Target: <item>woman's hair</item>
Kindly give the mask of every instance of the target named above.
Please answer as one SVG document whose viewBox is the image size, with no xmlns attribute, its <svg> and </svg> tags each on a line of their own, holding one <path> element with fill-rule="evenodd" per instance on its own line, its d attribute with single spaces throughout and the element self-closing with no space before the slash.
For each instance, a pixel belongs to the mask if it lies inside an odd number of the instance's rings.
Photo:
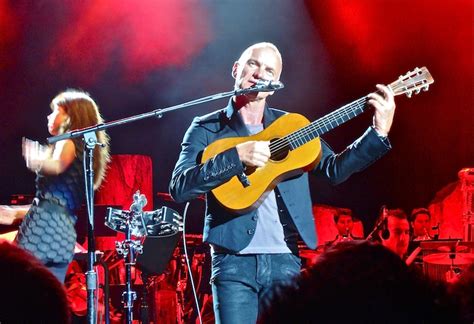
<svg viewBox="0 0 474 324">
<path fill-rule="evenodd" d="M 50 105 L 52 110 L 56 106 L 62 107 L 69 117 L 61 126 L 59 130 L 59 134 L 69 131 L 80 129 L 98 124 L 103 123 L 103 119 L 100 114 L 99 109 L 97 105 L 87 92 L 74 89 L 69 89 L 58 94 L 52 101 Z M 98 131 L 96 134 L 98 143 L 104 144 L 103 147 L 96 146 L 94 150 L 94 190 L 99 187 L 105 175 L 106 167 L 110 159 L 109 138 L 105 131 Z M 79 140 L 75 140 L 76 151 L 83 152 L 83 145 Z"/>
</svg>

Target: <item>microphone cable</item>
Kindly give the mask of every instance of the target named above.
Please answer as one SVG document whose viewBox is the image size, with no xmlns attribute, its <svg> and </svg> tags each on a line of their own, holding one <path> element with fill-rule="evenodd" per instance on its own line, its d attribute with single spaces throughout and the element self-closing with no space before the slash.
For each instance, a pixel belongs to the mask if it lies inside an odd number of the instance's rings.
<svg viewBox="0 0 474 324">
<path fill-rule="evenodd" d="M 185 206 L 183 214 L 183 236 L 182 234 L 183 241 L 183 245 L 186 263 L 190 280 L 191 285 L 197 313 L 199 321 L 200 324 L 202 324 L 202 320 L 200 311 L 200 307 L 194 282 L 192 271 L 190 264 L 189 259 L 187 248 L 186 235 L 186 217 L 188 208 L 190 204 L 189 200 Z"/>
</svg>

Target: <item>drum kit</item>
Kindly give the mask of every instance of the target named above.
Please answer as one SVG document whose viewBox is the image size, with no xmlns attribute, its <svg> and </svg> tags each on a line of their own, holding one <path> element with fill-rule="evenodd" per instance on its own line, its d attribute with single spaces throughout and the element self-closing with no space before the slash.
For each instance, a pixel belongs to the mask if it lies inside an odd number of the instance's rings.
<svg viewBox="0 0 474 324">
<path fill-rule="evenodd" d="M 191 286 L 188 281 L 191 272 L 200 300 L 211 295 L 209 284 L 210 270 L 210 259 L 208 246 L 202 243 L 202 235 L 190 234 L 185 237 L 190 263 L 186 262 L 182 237 L 183 225 L 181 215 L 169 207 L 162 207 L 152 211 L 143 211 L 147 199 L 137 191 L 133 196 L 133 202 L 128 211 L 115 208 L 107 208 L 105 224 L 109 229 L 117 232 L 117 236 L 97 237 L 96 248 L 103 251 L 99 261 L 105 270 L 99 273 L 99 277 L 108 277 L 100 282 L 104 292 L 104 299 L 99 293 L 100 314 L 106 305 L 111 309 L 103 311 L 110 322 L 131 322 L 134 316 L 139 316 L 141 322 L 184 323 L 197 316 L 196 308 L 193 302 Z M 77 302 L 78 308 L 71 310 L 78 316 L 83 316 L 83 303 L 78 302 L 85 297 L 77 293 L 81 291 L 76 288 L 83 280 L 75 276 L 68 292 L 70 293 L 69 299 Z M 139 307 L 133 308 L 134 301 L 139 299 Z M 116 239 L 124 236 L 124 240 L 118 241 Z M 139 288 L 135 292 L 132 288 Z M 103 300 L 110 300 L 105 304 Z"/>
</svg>

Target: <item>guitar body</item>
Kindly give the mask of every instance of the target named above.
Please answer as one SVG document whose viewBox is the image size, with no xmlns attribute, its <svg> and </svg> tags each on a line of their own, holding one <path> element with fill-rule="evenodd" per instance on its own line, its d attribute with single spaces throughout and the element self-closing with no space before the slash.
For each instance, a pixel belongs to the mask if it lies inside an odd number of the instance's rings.
<svg viewBox="0 0 474 324">
<path fill-rule="evenodd" d="M 275 156 L 273 155 L 264 167 L 256 168 L 247 168 L 246 172 L 250 185 L 245 187 L 236 175 L 229 180 L 211 191 L 216 198 L 224 207 L 237 213 L 244 213 L 258 207 L 279 182 L 296 175 L 300 174 L 313 168 L 320 161 L 322 153 L 320 140 L 318 137 L 292 150 L 287 150 L 284 155 Z M 277 119 L 268 127 L 258 134 L 246 137 L 237 137 L 220 139 L 211 144 L 203 151 L 202 162 L 209 160 L 216 155 L 247 141 L 274 141 L 292 133 L 306 126 L 310 123 L 304 116 L 297 114 L 286 114 Z"/>
</svg>

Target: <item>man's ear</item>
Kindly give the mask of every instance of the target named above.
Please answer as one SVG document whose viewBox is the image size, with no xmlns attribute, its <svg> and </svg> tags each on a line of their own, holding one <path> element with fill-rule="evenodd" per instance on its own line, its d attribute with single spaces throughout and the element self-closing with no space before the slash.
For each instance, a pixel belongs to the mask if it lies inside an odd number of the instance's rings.
<svg viewBox="0 0 474 324">
<path fill-rule="evenodd" d="M 234 79 L 236 79 L 237 75 L 237 71 L 239 67 L 239 65 L 240 65 L 238 61 L 235 61 L 232 68 L 231 74 Z"/>
</svg>

